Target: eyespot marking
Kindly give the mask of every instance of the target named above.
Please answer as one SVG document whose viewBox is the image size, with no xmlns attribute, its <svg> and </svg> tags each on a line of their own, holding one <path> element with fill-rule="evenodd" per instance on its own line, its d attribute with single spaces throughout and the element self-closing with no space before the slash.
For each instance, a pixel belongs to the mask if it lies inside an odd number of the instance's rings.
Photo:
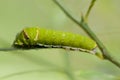
<svg viewBox="0 0 120 80">
<path fill-rule="evenodd" d="M 27 33 L 27 31 L 26 33 L 24 29 L 23 32 L 23 34 L 25 39 L 29 39 L 29 37 Z"/>
</svg>

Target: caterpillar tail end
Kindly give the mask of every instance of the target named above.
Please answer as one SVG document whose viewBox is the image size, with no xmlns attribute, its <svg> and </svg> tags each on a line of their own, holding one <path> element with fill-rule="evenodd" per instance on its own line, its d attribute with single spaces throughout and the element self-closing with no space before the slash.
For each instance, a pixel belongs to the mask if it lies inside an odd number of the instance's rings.
<svg viewBox="0 0 120 80">
<path fill-rule="evenodd" d="M 104 57 L 102 53 L 98 52 L 96 52 L 95 55 L 101 59 L 104 59 Z"/>
</svg>

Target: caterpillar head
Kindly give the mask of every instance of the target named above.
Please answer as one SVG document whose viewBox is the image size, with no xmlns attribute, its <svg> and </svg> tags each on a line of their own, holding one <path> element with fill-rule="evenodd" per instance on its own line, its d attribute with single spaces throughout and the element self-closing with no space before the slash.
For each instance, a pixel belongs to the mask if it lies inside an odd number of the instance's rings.
<svg viewBox="0 0 120 80">
<path fill-rule="evenodd" d="M 36 45 L 36 43 L 38 39 L 39 32 L 39 28 L 37 27 L 31 27 L 23 29 L 20 33 L 18 33 L 14 42 L 13 43 L 13 47 L 27 47 L 25 46 L 30 47 Z"/>
</svg>

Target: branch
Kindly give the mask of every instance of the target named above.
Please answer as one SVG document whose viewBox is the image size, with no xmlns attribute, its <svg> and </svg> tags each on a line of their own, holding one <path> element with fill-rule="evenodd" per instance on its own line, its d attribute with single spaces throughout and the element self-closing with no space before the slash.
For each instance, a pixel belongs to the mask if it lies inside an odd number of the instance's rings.
<svg viewBox="0 0 120 80">
<path fill-rule="evenodd" d="M 120 68 L 120 63 L 111 57 L 112 56 L 108 54 L 110 54 L 106 48 L 103 44 L 95 34 L 89 27 L 87 23 L 86 24 L 85 20 L 83 16 L 81 22 L 77 21 L 74 17 L 73 18 L 69 12 L 67 12 L 67 11 L 57 0 L 53 0 L 60 8 L 65 14 L 67 16 L 74 22 L 78 25 L 80 26 L 78 27 L 81 27 L 92 39 L 96 41 L 97 44 L 103 55 L 104 59 L 105 59 L 111 62 L 115 65 Z M 92 3 L 89 8 L 86 14 L 86 16 L 87 18 L 94 4 L 94 2 L 97 0 L 92 0 L 92 2 L 90 3 Z"/>
</svg>

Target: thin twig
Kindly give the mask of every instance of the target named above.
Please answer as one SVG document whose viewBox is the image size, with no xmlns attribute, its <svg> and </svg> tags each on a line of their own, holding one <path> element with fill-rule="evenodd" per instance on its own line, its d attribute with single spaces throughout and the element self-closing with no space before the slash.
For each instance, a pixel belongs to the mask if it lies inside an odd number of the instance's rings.
<svg viewBox="0 0 120 80">
<path fill-rule="evenodd" d="M 74 17 L 73 18 L 69 12 L 66 11 L 68 10 L 65 10 L 63 6 L 56 0 L 53 0 L 60 8 L 66 15 L 67 16 L 74 22 L 78 25 L 80 26 L 78 27 L 80 27 L 94 40 L 95 40 L 99 48 L 103 54 L 104 59 L 108 60 L 118 67 L 120 68 L 120 63 L 114 59 L 108 54 L 110 54 L 106 48 L 98 38 L 93 31 L 89 28 L 88 24 L 84 21 L 84 20 L 83 18 L 81 22 L 77 21 Z M 90 11 L 89 10 L 87 14 L 88 16 Z M 90 9 L 91 10 L 92 6 Z"/>
<path fill-rule="evenodd" d="M 26 74 L 39 72 L 41 73 L 53 71 L 56 72 L 60 71 L 59 72 L 61 71 L 58 69 L 47 69 L 43 70 L 41 69 L 37 69 L 35 70 L 31 70 L 18 72 L 13 73 L 0 77 L 0 80 L 5 80 L 12 77 L 17 76 L 23 75 Z"/>
<path fill-rule="evenodd" d="M 0 51 L 14 51 L 15 49 L 15 51 L 19 49 L 11 48 L 0 48 Z"/>
<path fill-rule="evenodd" d="M 90 5 L 85 16 L 85 20 L 87 20 L 91 10 L 94 5 L 96 0 L 92 0 Z"/>
<path fill-rule="evenodd" d="M 70 62 L 69 58 L 68 51 L 65 50 L 64 53 L 66 54 L 63 55 L 65 60 L 64 59 L 65 63 L 64 62 L 65 66 L 65 70 L 64 71 L 70 79 L 71 80 L 75 80 L 75 77 L 71 70 L 72 70 L 71 65 L 70 67 Z"/>
</svg>

